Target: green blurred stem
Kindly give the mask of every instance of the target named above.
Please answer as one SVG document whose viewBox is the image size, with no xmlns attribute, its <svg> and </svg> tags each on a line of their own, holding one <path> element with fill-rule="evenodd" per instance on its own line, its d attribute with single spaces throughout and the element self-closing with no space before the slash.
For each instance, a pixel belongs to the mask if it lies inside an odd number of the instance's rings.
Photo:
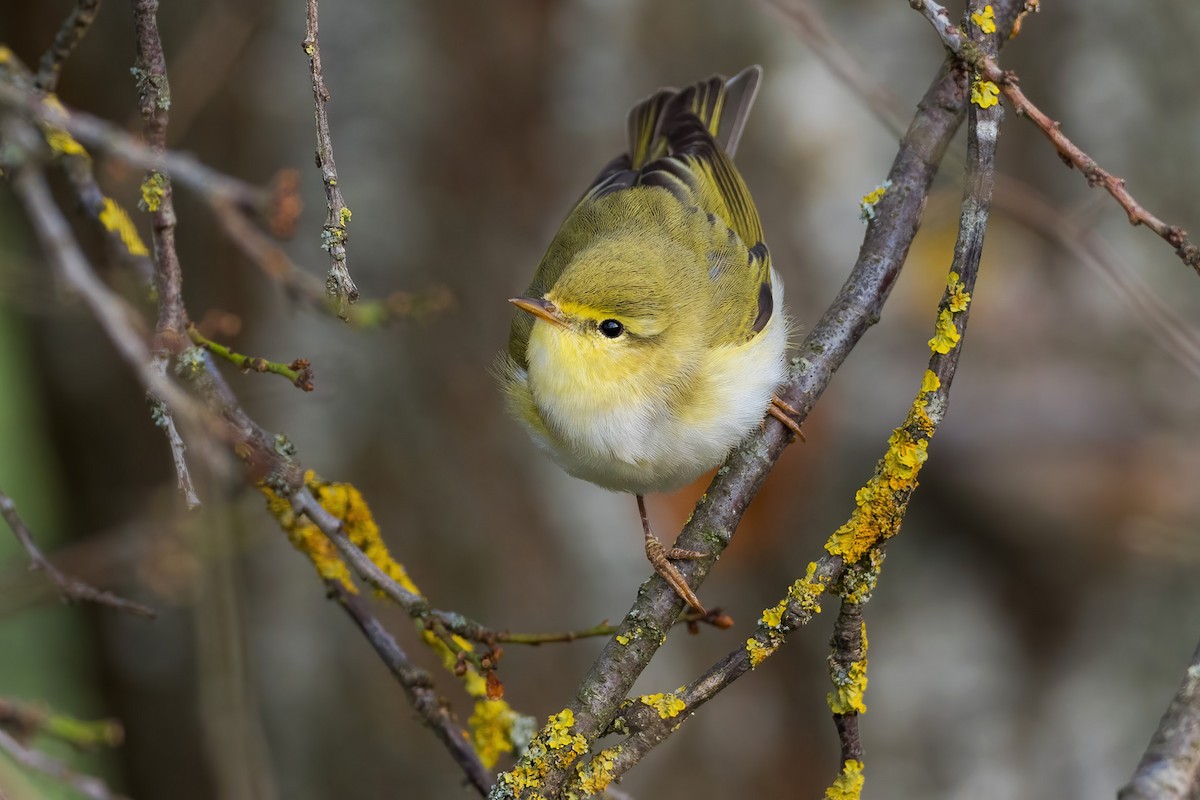
<svg viewBox="0 0 1200 800">
<path fill-rule="evenodd" d="M 304 359 L 297 359 L 289 364 L 271 361 L 258 357 L 248 356 L 238 353 L 223 345 L 204 337 L 194 325 L 189 325 L 187 329 L 189 337 L 193 343 L 232 363 L 243 371 L 268 372 L 283 376 L 296 386 L 305 391 L 313 391 L 313 374 L 308 361 Z"/>
<path fill-rule="evenodd" d="M 125 732 L 120 722 L 114 719 L 106 719 L 91 721 L 81 720 L 37 706 L 8 699 L 0 698 L 0 727 L 10 730 L 20 739 L 39 734 L 54 738 L 84 749 L 100 746 L 116 747 L 122 743 Z"/>
</svg>

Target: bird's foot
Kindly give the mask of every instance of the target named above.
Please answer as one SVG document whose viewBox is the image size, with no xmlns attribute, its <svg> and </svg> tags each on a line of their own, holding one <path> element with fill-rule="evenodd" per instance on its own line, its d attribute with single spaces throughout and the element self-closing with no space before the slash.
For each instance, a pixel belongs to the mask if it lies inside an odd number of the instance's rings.
<svg viewBox="0 0 1200 800">
<path fill-rule="evenodd" d="M 666 581 L 681 599 L 702 615 L 707 615 L 707 612 L 681 573 L 671 560 L 691 560 L 703 558 L 705 554 L 695 551 L 672 548 L 669 552 L 656 537 L 647 532 L 645 543 L 646 556 L 658 575 Z"/>
<path fill-rule="evenodd" d="M 779 421 L 802 442 L 806 442 L 806 438 L 795 418 L 801 416 L 799 411 L 775 395 L 772 395 L 771 401 L 766 412 Z"/>
</svg>

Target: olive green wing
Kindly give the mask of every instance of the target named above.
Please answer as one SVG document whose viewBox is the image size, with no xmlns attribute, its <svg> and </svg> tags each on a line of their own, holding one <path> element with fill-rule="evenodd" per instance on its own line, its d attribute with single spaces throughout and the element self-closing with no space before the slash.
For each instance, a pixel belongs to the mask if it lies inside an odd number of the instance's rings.
<svg viewBox="0 0 1200 800">
<path fill-rule="evenodd" d="M 607 164 L 565 220 L 536 271 L 526 295 L 540 297 L 552 287 L 575 255 L 595 239 L 603 219 L 595 213 L 599 199 L 639 186 L 657 186 L 669 191 L 687 208 L 706 215 L 712 238 L 710 279 L 715 283 L 715 306 L 722 309 L 725 322 L 719 335 L 731 343 L 751 338 L 766 325 L 772 313 L 769 255 L 763 242 L 761 224 L 750 194 L 732 161 L 761 80 L 762 69 L 755 64 L 728 80 L 718 75 L 680 90 L 664 88 L 632 107 L 628 119 L 628 151 Z M 508 353 L 522 368 L 533 320 L 529 314 L 516 313 L 510 332 Z"/>
<path fill-rule="evenodd" d="M 774 314 L 770 254 L 763 240 L 762 226 L 750 193 L 732 160 L 761 78 L 761 67 L 752 66 L 726 82 L 720 75 L 680 91 L 664 102 L 645 152 L 651 156 L 666 152 L 640 169 L 637 183 L 665 187 L 682 202 L 705 214 L 710 225 L 709 276 L 714 286 L 713 303 L 724 324 L 714 327 L 714 344 L 732 344 L 751 339 L 764 328 Z"/>
</svg>

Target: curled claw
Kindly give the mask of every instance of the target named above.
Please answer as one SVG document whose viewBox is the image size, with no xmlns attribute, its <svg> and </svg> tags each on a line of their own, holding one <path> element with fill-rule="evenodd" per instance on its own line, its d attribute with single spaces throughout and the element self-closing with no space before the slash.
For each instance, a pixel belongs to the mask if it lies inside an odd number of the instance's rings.
<svg viewBox="0 0 1200 800">
<path fill-rule="evenodd" d="M 802 442 L 806 442 L 806 438 L 795 418 L 801 416 L 799 411 L 775 395 L 772 395 L 771 402 L 767 410 L 768 414 L 778 420 Z"/>
</svg>

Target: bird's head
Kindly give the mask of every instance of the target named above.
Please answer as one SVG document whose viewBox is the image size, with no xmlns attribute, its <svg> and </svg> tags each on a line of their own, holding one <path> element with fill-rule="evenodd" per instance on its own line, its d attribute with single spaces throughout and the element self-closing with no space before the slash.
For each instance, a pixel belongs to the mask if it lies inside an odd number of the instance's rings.
<svg viewBox="0 0 1200 800">
<path fill-rule="evenodd" d="M 697 329 L 705 314 L 704 298 L 696 296 L 697 287 L 679 283 L 680 271 L 671 267 L 688 254 L 667 251 L 675 249 L 669 242 L 657 247 L 619 240 L 592 247 L 574 257 L 554 284 L 543 295 L 514 298 L 509 301 L 532 317 L 526 357 L 538 380 L 560 385 L 563 391 L 586 391 L 600 383 L 631 384 L 639 394 L 651 396 L 654 383 L 670 385 L 684 381 L 703 347 L 703 338 Z"/>
</svg>

